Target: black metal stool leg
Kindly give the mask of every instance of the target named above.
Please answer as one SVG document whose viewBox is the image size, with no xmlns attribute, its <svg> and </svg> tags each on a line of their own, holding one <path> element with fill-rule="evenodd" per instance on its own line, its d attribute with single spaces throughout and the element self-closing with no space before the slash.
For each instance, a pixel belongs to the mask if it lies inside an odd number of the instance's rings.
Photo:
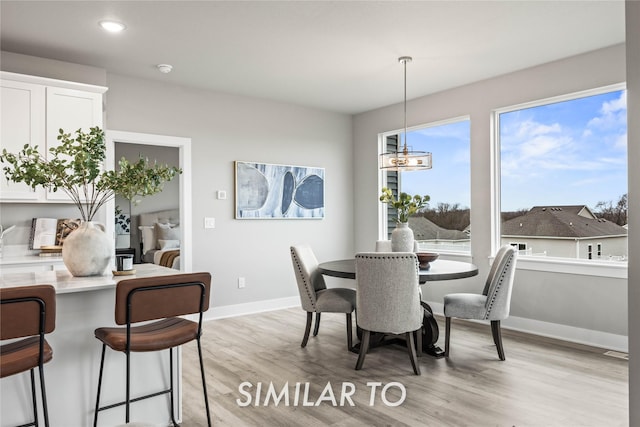
<svg viewBox="0 0 640 427">
<path fill-rule="evenodd" d="M 125 422 L 129 424 L 130 418 L 130 350 L 125 351 L 126 357 L 126 390 L 125 409 L 126 407 L 125 414 L 126 412 L 125 418 Z"/>
<path fill-rule="evenodd" d="M 41 363 L 39 366 L 40 385 L 41 387 L 41 393 L 43 409 L 43 414 L 45 425 L 45 427 L 49 427 L 48 409 L 46 395 L 45 380 L 43 370 L 43 366 Z"/>
<path fill-rule="evenodd" d="M 39 425 L 38 422 L 37 400 L 36 396 L 35 385 L 35 378 L 34 371 L 33 367 L 30 371 L 31 387 L 32 397 L 34 416 L 34 424 L 36 427 Z"/>
<path fill-rule="evenodd" d="M 105 351 L 106 345 L 103 343 L 102 348 L 101 360 L 99 372 L 99 378 L 97 388 L 97 394 L 95 410 L 93 427 L 97 427 L 97 422 L 99 410 L 100 395 L 101 391 L 102 379 L 104 365 Z"/>
<path fill-rule="evenodd" d="M 204 368 L 204 365 L 201 346 L 200 337 L 198 337 L 197 340 L 198 352 L 199 356 L 201 373 L 205 403 L 206 412 L 207 418 L 207 423 L 208 427 L 211 427 L 211 422 L 209 405 L 208 398 Z"/>
<path fill-rule="evenodd" d="M 173 369 L 173 348 L 169 348 L 169 354 L 170 376 L 170 397 L 171 415 L 171 419 L 174 426 L 178 426 L 180 425 L 176 422 L 174 410 L 174 392 Z"/>
</svg>

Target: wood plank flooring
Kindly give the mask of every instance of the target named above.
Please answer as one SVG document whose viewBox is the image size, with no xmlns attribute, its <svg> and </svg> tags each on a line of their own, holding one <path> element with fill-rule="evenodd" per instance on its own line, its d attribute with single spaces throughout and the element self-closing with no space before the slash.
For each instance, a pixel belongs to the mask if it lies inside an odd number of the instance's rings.
<svg viewBox="0 0 640 427">
<path fill-rule="evenodd" d="M 396 346 L 374 349 L 367 356 L 362 371 L 354 371 L 357 355 L 346 351 L 345 315 L 323 313 L 319 336 L 310 338 L 306 348 L 300 348 L 306 313 L 298 308 L 211 321 L 205 323 L 202 341 L 210 403 L 214 425 L 221 426 L 489 426 L 628 426 L 628 361 L 603 355 L 605 350 L 503 330 L 506 361 L 499 361 L 489 326 L 454 320 L 452 324 L 451 353 L 449 359 L 435 359 L 425 355 L 420 360 L 421 376 L 414 376 L 406 349 Z M 183 426 L 206 426 L 196 344 L 190 343 L 183 347 Z M 278 395 L 288 381 L 289 406 L 285 405 L 284 394 L 276 407 L 273 398 L 264 406 L 267 389 L 272 382 Z M 307 402 L 315 403 L 322 396 L 319 406 L 304 406 L 303 390 L 295 406 L 296 382 L 309 387 Z M 351 397 L 355 406 L 339 405 L 343 383 L 350 390 L 349 382 L 355 389 Z M 251 401 L 249 406 L 239 406 L 250 399 L 238 390 L 243 381 L 251 383 Z M 394 382 L 401 384 L 407 392 L 403 401 L 400 386 L 389 385 L 385 395 L 388 405 L 381 400 L 380 388 Z M 374 405 L 370 406 L 370 382 L 382 383 L 376 392 Z M 444 319 L 438 319 L 441 327 L 439 345 L 444 346 Z M 262 383 L 261 398 L 256 406 L 256 389 Z M 334 405 L 326 384 L 329 383 L 336 401 Z"/>
</svg>

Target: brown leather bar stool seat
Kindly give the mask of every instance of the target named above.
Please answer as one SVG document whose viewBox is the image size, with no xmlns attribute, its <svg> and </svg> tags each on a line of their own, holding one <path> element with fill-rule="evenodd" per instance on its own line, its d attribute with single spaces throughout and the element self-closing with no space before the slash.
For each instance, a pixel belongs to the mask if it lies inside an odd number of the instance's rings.
<svg viewBox="0 0 640 427">
<path fill-rule="evenodd" d="M 174 412 L 173 349 L 194 339 L 197 343 L 208 426 L 211 422 L 200 339 L 201 338 L 203 313 L 209 308 L 209 300 L 211 276 L 209 273 L 191 273 L 123 280 L 118 283 L 116 289 L 115 314 L 115 323 L 126 327 L 103 327 L 95 330 L 95 337 L 102 342 L 102 350 L 93 427 L 97 426 L 99 411 L 125 405 L 125 422 L 130 423 L 130 403 L 166 394 L 170 394 L 170 409 L 173 425 L 177 425 Z M 132 352 L 149 352 L 169 349 L 169 388 L 143 396 L 132 398 L 130 381 L 131 371 L 130 356 Z M 126 354 L 126 388 L 124 401 L 100 407 L 100 396 L 104 367 L 105 351 L 106 347 Z M 199 317 L 197 322 L 179 316 L 198 313 Z M 138 327 L 132 324 L 146 322 Z"/>
<path fill-rule="evenodd" d="M 44 420 L 45 426 L 49 426 L 43 365 L 53 359 L 53 350 L 45 339 L 45 334 L 52 332 L 55 328 L 56 304 L 55 288 L 50 285 L 35 285 L 29 286 L 6 288 L 0 288 L 0 300 L 1 304 L 0 313 L 0 339 L 5 340 L 23 338 L 0 346 L 0 379 L 30 370 L 31 391 L 34 416 L 34 420 L 21 426 L 39 426 L 34 369 L 38 366 Z"/>
<path fill-rule="evenodd" d="M 151 324 L 131 328 L 131 336 L 130 351 L 137 352 L 141 352 L 156 351 L 178 346 L 196 339 L 198 335 L 198 323 L 180 318 L 169 318 Z M 127 335 L 126 328 L 114 328 L 106 327 L 97 329 L 95 332 L 95 337 L 114 350 L 123 352 L 126 351 L 127 343 Z"/>
</svg>

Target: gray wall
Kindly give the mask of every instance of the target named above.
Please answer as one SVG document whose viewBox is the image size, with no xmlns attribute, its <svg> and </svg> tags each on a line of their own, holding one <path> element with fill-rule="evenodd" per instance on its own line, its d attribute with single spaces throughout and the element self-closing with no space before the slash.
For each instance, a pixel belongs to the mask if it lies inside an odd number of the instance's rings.
<svg viewBox="0 0 640 427">
<path fill-rule="evenodd" d="M 480 269 L 479 277 L 454 284 L 441 283 L 423 290 L 425 299 L 441 303 L 444 295 L 452 291 L 474 291 L 482 288 L 482 281 L 488 271 L 493 239 L 492 227 L 490 221 L 492 209 L 491 189 L 493 181 L 491 173 L 491 112 L 498 108 L 623 82 L 626 77 L 624 44 L 543 65 L 413 100 L 407 104 L 408 126 L 413 126 L 468 115 L 471 119 L 471 202 L 472 260 Z M 512 316 L 620 335 L 627 335 L 627 280 L 621 279 L 542 272 L 519 269 L 516 274 L 516 283 L 513 293 Z M 360 154 L 355 159 L 355 213 L 357 217 L 355 243 L 356 250 L 366 250 L 373 247 L 378 228 L 376 215 L 366 215 L 378 210 L 377 163 L 377 133 L 399 128 L 402 105 L 398 104 L 354 116 L 354 150 Z M 593 313 L 608 313 L 594 317 Z"/>
<path fill-rule="evenodd" d="M 637 166 L 640 161 L 640 2 L 627 0 L 626 5 L 626 37 L 627 41 L 626 52 L 628 99 L 628 138 L 629 160 L 629 277 L 628 296 L 629 318 L 629 351 L 630 355 L 629 370 L 630 395 L 629 396 L 630 426 L 640 426 L 640 420 L 640 389 L 640 243 L 640 170 Z"/>
<path fill-rule="evenodd" d="M 298 296 L 289 253 L 289 245 L 306 241 L 313 246 L 319 260 L 353 255 L 353 189 L 352 185 L 351 116 L 344 115 L 263 100 L 203 91 L 109 74 L 107 100 L 107 123 L 108 129 L 186 137 L 192 138 L 193 248 L 193 270 L 211 271 L 213 278 L 212 303 L 213 307 Z M 325 192 L 326 218 L 322 220 L 234 220 L 234 164 L 235 160 L 322 167 L 326 168 L 326 183 Z M 216 218 L 216 228 L 204 230 L 203 223 L 204 216 Z M 217 190 L 226 190 L 227 200 L 218 200 L 215 196 Z M 246 277 L 246 288 L 238 290 L 237 277 Z"/>
</svg>

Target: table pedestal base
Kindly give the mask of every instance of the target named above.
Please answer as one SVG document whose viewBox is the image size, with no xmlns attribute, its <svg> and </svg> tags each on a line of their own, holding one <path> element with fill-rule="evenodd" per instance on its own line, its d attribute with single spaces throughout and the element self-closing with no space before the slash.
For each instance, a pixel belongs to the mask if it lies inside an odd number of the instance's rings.
<svg viewBox="0 0 640 427">
<path fill-rule="evenodd" d="M 422 339 L 423 353 L 436 358 L 440 358 L 444 357 L 444 351 L 436 345 L 439 337 L 439 327 L 436 320 L 433 316 L 432 308 L 426 302 L 422 301 L 421 304 L 424 309 L 422 332 Z M 395 335 L 390 336 L 384 333 L 372 332 L 370 338 L 369 348 L 374 348 L 382 346 L 397 344 L 406 347 L 406 340 Z M 356 343 L 351 350 L 353 353 L 359 353 L 360 347 L 360 343 Z M 357 327 L 357 335 L 360 340 L 362 336 L 362 329 Z"/>
</svg>

